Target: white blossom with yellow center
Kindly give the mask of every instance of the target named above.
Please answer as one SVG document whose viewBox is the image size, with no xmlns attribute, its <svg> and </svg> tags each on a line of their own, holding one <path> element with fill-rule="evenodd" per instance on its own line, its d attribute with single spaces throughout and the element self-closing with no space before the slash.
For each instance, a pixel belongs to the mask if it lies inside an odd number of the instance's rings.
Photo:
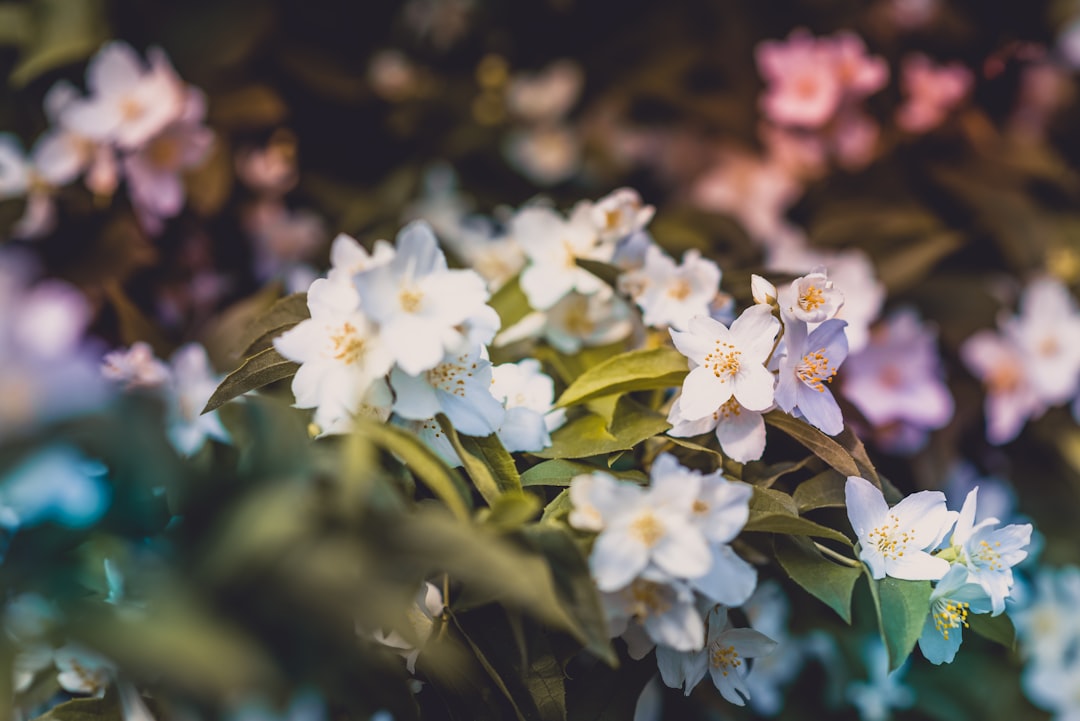
<svg viewBox="0 0 1080 721">
<path fill-rule="evenodd" d="M 969 615 L 989 612 L 991 608 L 990 598 L 978 583 L 973 582 L 964 566 L 957 564 L 952 566 L 948 572 L 937 584 L 930 596 L 930 608 L 919 642 L 920 649 L 925 657 L 933 664 L 951 663 L 962 641 L 963 630 L 969 626 Z"/>
</svg>

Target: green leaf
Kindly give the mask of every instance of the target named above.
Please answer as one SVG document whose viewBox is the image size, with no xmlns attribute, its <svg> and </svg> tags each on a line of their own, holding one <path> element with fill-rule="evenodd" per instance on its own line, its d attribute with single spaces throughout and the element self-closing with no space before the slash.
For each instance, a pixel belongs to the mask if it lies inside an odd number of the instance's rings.
<svg viewBox="0 0 1080 721">
<path fill-rule="evenodd" d="M 569 495 L 569 489 L 564 489 L 555 496 L 547 505 L 544 509 L 541 519 L 541 523 L 557 523 L 564 522 L 573 507 Z"/>
<path fill-rule="evenodd" d="M 535 495 L 523 493 L 504 493 L 496 498 L 490 508 L 481 512 L 480 519 L 484 525 L 495 529 L 501 532 L 516 530 L 526 523 L 533 519 L 540 510 L 541 502 Z"/>
<path fill-rule="evenodd" d="M 556 403 L 556 407 L 565 407 L 610 394 L 673 387 L 680 385 L 688 372 L 687 358 L 673 348 L 664 348 L 630 351 L 613 357 L 585 371 L 566 389 Z"/>
<path fill-rule="evenodd" d="M 892 295 L 909 288 L 921 280 L 942 260 L 964 245 L 965 239 L 961 233 L 947 230 L 938 230 L 904 240 L 875 264 L 880 280 Z"/>
<path fill-rule="evenodd" d="M 33 5 L 34 33 L 32 39 L 25 43 L 19 62 L 9 76 L 9 84 L 16 88 L 24 87 L 45 73 L 85 59 L 97 50 L 109 35 L 105 19 L 105 9 L 101 0 L 37 0 Z"/>
<path fill-rule="evenodd" d="M 624 450 L 629 450 L 645 440 L 660 434 L 671 427 L 665 417 L 624 396 L 619 402 L 612 426 L 608 428 L 600 415 L 586 414 L 566 424 L 552 434 L 552 446 L 532 454 L 542 458 L 582 458 Z"/>
<path fill-rule="evenodd" d="M 237 343 L 244 356 L 271 346 L 271 340 L 303 320 L 310 318 L 306 291 L 281 298 L 245 328 Z"/>
<path fill-rule="evenodd" d="M 472 505 L 471 495 L 459 475 L 445 463 L 424 443 L 414 435 L 403 429 L 364 418 L 356 418 L 355 423 L 355 432 L 400 458 L 413 475 L 443 501 L 455 516 L 463 520 L 469 518 Z"/>
<path fill-rule="evenodd" d="M 461 460 L 464 468 L 478 490 L 490 506 L 501 494 L 509 492 L 520 494 L 522 490 L 522 485 L 512 457 L 505 449 L 495 434 L 482 438 L 459 435 L 445 415 L 439 413 L 436 418 L 447 438 Z"/>
<path fill-rule="evenodd" d="M 32 19 L 29 5 L 17 2 L 0 3 L 0 46 L 22 46 L 31 42 L 33 31 Z"/>
<path fill-rule="evenodd" d="M 607 263 L 583 258 L 576 258 L 576 264 L 601 280 L 612 288 L 616 288 L 620 271 L 618 267 Z"/>
<path fill-rule="evenodd" d="M 724 455 L 720 452 L 703 445 L 688 440 L 684 438 L 672 436 L 669 435 L 667 438 L 672 444 L 698 453 L 702 453 L 719 459 L 722 463 L 725 459 Z"/>
<path fill-rule="evenodd" d="M 241 366 L 226 376 L 207 402 L 201 413 L 206 413 L 216 409 L 228 401 L 247 392 L 295 375 L 300 365 L 284 358 L 274 348 L 269 348 L 246 359 Z"/>
<path fill-rule="evenodd" d="M 1010 617 L 1003 613 L 995 617 L 988 614 L 973 614 L 968 617 L 969 626 L 972 631 L 1011 650 L 1016 650 L 1016 633 L 1014 625 Z"/>
<path fill-rule="evenodd" d="M 861 471 L 850 453 L 839 443 L 808 423 L 780 411 L 772 411 L 763 415 L 766 423 L 784 432 L 845 476 L 860 475 Z"/>
<path fill-rule="evenodd" d="M 612 646 L 605 614 L 595 584 L 592 580 L 586 557 L 566 528 L 560 525 L 546 524 L 530 526 L 522 529 L 523 536 L 531 546 L 545 556 L 552 571 L 558 596 L 567 614 L 577 620 L 584 634 L 584 644 L 586 649 L 610 666 L 617 665 L 617 658 Z"/>
<path fill-rule="evenodd" d="M 794 500 L 786 494 L 754 486 L 754 494 L 751 498 L 749 518 L 743 530 L 825 538 L 851 546 L 852 542 L 840 532 L 804 518 L 798 516 Z"/>
<path fill-rule="evenodd" d="M 743 470 L 743 480 L 753 485 L 768 488 L 775 484 L 783 476 L 797 471 L 816 459 L 816 456 L 812 455 L 806 457 L 799 461 L 783 461 L 773 464 L 765 464 L 759 461 L 755 461 L 745 464 Z"/>
<path fill-rule="evenodd" d="M 776 536 L 774 540 L 777 560 L 783 569 L 799 586 L 834 610 L 846 623 L 851 624 L 851 601 L 855 583 L 862 576 L 861 568 L 845 566 L 828 560 L 809 542 L 802 538 L 782 536 Z"/>
<path fill-rule="evenodd" d="M 833 469 L 829 469 L 802 482 L 796 487 L 793 493 L 793 497 L 800 513 L 813 509 L 824 508 L 846 508 L 846 498 L 845 493 L 846 477 Z"/>
<path fill-rule="evenodd" d="M 932 591 L 930 581 L 910 581 L 886 577 L 880 580 L 873 580 L 867 567 L 865 572 L 870 582 L 870 587 L 877 614 L 880 633 L 888 652 L 890 673 L 900 667 L 910 654 L 922 632 L 929 609 L 929 598 Z"/>
<path fill-rule="evenodd" d="M 520 286 L 519 277 L 515 277 L 504 284 L 490 297 L 489 304 L 499 316 L 501 321 L 501 328 L 504 330 L 514 325 L 533 312 L 527 297 Z"/>
<path fill-rule="evenodd" d="M 565 682 L 566 678 L 561 666 L 552 653 L 548 652 L 541 655 L 530 663 L 523 679 L 543 721 L 566 721 Z"/>
<path fill-rule="evenodd" d="M 575 476 L 601 471 L 621 479 L 643 484 L 647 482 L 647 477 L 643 472 L 635 470 L 623 471 L 614 471 L 607 467 L 601 468 L 585 463 L 562 459 L 554 459 L 540 463 L 521 474 L 521 481 L 523 486 L 547 486 L 568 487 Z"/>
</svg>

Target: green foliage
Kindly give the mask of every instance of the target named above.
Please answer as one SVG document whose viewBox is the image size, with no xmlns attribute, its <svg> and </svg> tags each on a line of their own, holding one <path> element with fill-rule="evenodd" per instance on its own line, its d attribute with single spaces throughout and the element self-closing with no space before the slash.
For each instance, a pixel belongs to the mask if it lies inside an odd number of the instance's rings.
<svg viewBox="0 0 1080 721">
<path fill-rule="evenodd" d="M 869 570 L 865 568 L 878 620 L 879 631 L 888 653 L 890 671 L 899 668 L 910 654 L 922 632 L 928 614 L 931 585 L 929 581 L 909 581 L 886 577 L 877 581 L 870 577 Z"/>
<path fill-rule="evenodd" d="M 842 565 L 827 559 L 805 538 L 776 536 L 774 542 L 777 561 L 792 580 L 837 613 L 847 623 L 851 623 L 851 600 L 855 585 L 862 575 L 861 567 Z"/>
<path fill-rule="evenodd" d="M 556 407 L 566 407 L 604 396 L 642 390 L 663 389 L 681 385 L 688 371 L 686 357 L 673 348 L 665 347 L 654 349 L 631 351 L 610 358 L 588 369 L 574 380 L 557 401 Z"/>
<path fill-rule="evenodd" d="M 225 403 L 250 391 L 258 389 L 277 381 L 292 377 L 300 366 L 296 363 L 285 359 L 274 348 L 267 348 L 246 359 L 243 364 L 224 379 L 208 400 L 202 412 L 207 413 L 220 407 Z"/>
<path fill-rule="evenodd" d="M 588 413 L 570 421 L 552 433 L 552 445 L 548 448 L 533 454 L 539 457 L 551 459 L 572 458 L 583 458 L 631 449 L 646 440 L 666 431 L 670 426 L 663 415 L 650 410 L 627 396 L 619 399 L 613 422 L 609 426 L 603 417 L 594 413 Z"/>
<path fill-rule="evenodd" d="M 438 414 L 437 420 L 462 462 L 467 473 L 485 500 L 491 504 L 504 493 L 522 493 L 522 483 L 513 459 L 503 446 L 495 433 L 485 437 L 460 436 L 443 414 Z"/>
</svg>

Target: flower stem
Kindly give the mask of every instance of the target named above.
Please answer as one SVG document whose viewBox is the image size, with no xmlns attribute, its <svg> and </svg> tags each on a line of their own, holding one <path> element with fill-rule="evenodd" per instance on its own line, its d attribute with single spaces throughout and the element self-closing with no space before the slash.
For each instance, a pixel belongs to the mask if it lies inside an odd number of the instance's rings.
<svg viewBox="0 0 1080 721">
<path fill-rule="evenodd" d="M 860 562 L 839 553 L 815 541 L 813 544 L 822 554 L 842 564 L 853 568 L 857 568 L 861 565 Z"/>
</svg>

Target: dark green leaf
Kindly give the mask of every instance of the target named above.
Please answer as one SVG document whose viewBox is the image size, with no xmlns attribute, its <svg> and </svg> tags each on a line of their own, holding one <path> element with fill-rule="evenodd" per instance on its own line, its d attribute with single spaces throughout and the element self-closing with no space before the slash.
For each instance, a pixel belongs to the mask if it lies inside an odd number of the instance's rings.
<svg viewBox="0 0 1080 721">
<path fill-rule="evenodd" d="M 369 439 L 377 445 L 396 455 L 421 483 L 426 485 L 460 519 L 468 519 L 472 505 L 471 495 L 459 475 L 445 464 L 430 448 L 414 435 L 402 429 L 364 418 L 357 418 L 355 422 L 355 432 Z"/>
<path fill-rule="evenodd" d="M 564 526 L 551 524 L 529 526 L 522 530 L 523 535 L 533 548 L 545 555 L 552 570 L 557 593 L 567 613 L 578 621 L 585 635 L 585 648 L 609 665 L 617 665 L 617 659 L 611 644 L 606 619 L 595 584 L 592 580 L 586 557 Z"/>
<path fill-rule="evenodd" d="M 860 470 L 852 456 L 842 445 L 805 421 L 797 419 L 780 411 L 772 411 L 763 415 L 766 423 L 782 431 L 800 443 L 832 467 L 846 476 L 860 475 Z"/>
<path fill-rule="evenodd" d="M 1011 650 L 1015 650 L 1016 644 L 1016 634 L 1014 625 L 1010 617 L 1004 613 L 995 617 L 988 614 L 977 614 L 969 615 L 968 620 L 970 628 L 974 632 Z"/>
<path fill-rule="evenodd" d="M 838 531 L 798 516 L 794 500 L 786 494 L 770 489 L 765 489 L 755 486 L 751 497 L 749 518 L 743 530 L 826 538 L 851 546 L 851 541 Z"/>
<path fill-rule="evenodd" d="M 458 454 L 467 473 L 475 486 L 490 506 L 498 497 L 507 492 L 521 494 L 522 485 L 512 458 L 502 445 L 495 434 L 482 438 L 459 435 L 444 414 L 438 414 L 436 418 L 447 438 Z"/>
<path fill-rule="evenodd" d="M 833 469 L 829 469 L 800 483 L 793 492 L 793 497 L 800 512 L 820 508 L 842 508 L 846 506 L 845 493 L 846 477 Z"/>
<path fill-rule="evenodd" d="M 576 258 L 576 265 L 588 271 L 613 288 L 617 286 L 618 277 L 620 272 L 616 266 L 610 264 L 583 258 Z"/>
<path fill-rule="evenodd" d="M 553 459 L 540 463 L 521 474 L 521 481 L 523 486 L 549 486 L 568 487 L 575 476 L 601 471 L 621 479 L 642 483 L 647 482 L 647 477 L 643 472 L 635 470 L 625 471 L 615 471 L 608 468 L 601 468 L 584 463 L 562 459 Z"/>
<path fill-rule="evenodd" d="M 111 689 L 101 698 L 78 698 L 70 700 L 55 706 L 41 716 L 36 717 L 35 721 L 119 721 L 123 716 L 118 694 Z"/>
<path fill-rule="evenodd" d="M 684 438 L 672 436 L 666 438 L 675 445 L 698 453 L 702 453 L 716 458 L 723 462 L 725 459 L 724 455 L 720 452 Z"/>
<path fill-rule="evenodd" d="M 663 348 L 630 351 L 613 357 L 587 370 L 573 381 L 557 401 L 556 407 L 564 407 L 611 394 L 662 388 L 670 388 L 680 385 L 688 372 L 687 358 L 673 348 Z"/>
<path fill-rule="evenodd" d="M 480 515 L 480 519 L 486 526 L 494 528 L 502 532 L 515 530 L 534 518 L 539 511 L 542 503 L 535 495 L 524 493 L 504 493 L 496 498 L 492 506 Z"/>
<path fill-rule="evenodd" d="M 818 456 L 810 455 L 799 461 L 783 461 L 772 464 L 765 464 L 759 461 L 750 462 L 744 465 L 742 480 L 753 485 L 768 488 L 783 476 L 798 470 L 815 460 Z"/>
<path fill-rule="evenodd" d="M 243 332 L 237 342 L 237 347 L 242 348 L 241 352 L 244 356 L 271 346 L 271 340 L 310 316 L 306 293 L 295 293 L 278 300 L 268 309 L 254 320 Z"/>
<path fill-rule="evenodd" d="M 855 583 L 862 575 L 860 568 L 845 566 L 828 560 L 807 540 L 795 537 L 776 536 L 774 540 L 777 560 L 786 573 L 802 588 L 834 610 L 847 623 L 851 623 L 851 599 Z"/>
<path fill-rule="evenodd" d="M 648 409 L 627 397 L 623 397 L 620 401 L 611 429 L 606 426 L 603 418 L 595 414 L 586 414 L 566 424 L 552 434 L 552 446 L 533 454 L 542 458 L 581 458 L 631 449 L 645 440 L 660 434 L 670 428 L 664 416 Z"/>
<path fill-rule="evenodd" d="M 909 581 L 886 577 L 880 580 L 871 579 L 869 569 L 865 569 L 877 613 L 880 633 L 888 652 L 890 672 L 899 668 L 908 657 L 922 632 L 929 610 L 929 599 L 932 588 L 929 581 Z"/>
<path fill-rule="evenodd" d="M 246 359 L 244 363 L 225 378 L 211 396 L 201 413 L 206 413 L 216 409 L 228 401 L 247 392 L 295 375 L 299 364 L 287 360 L 271 347 Z"/>
</svg>

